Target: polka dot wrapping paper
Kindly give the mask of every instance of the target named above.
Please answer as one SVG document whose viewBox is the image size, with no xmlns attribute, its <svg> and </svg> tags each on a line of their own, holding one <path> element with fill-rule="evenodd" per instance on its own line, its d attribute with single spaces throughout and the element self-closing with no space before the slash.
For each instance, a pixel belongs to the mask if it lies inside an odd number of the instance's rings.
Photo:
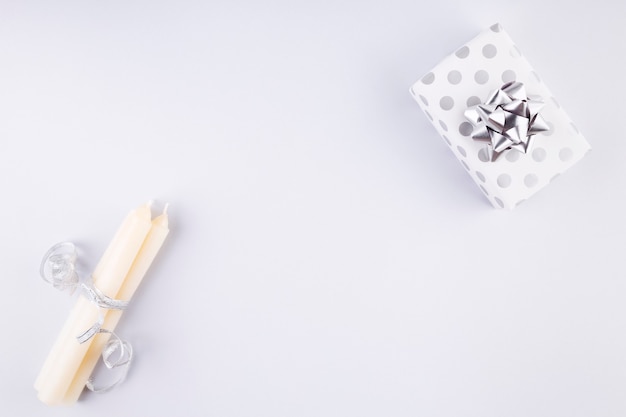
<svg viewBox="0 0 626 417">
<path fill-rule="evenodd" d="M 577 162 L 591 149 L 589 145 L 512 40 L 499 24 L 495 24 L 446 58 L 411 87 L 410 92 L 446 143 L 494 207 L 512 209 L 552 181 L 556 177 Z M 493 91 L 510 81 L 517 81 L 523 83 L 529 96 L 540 96 L 545 104 L 540 113 L 550 127 L 549 131 L 536 134 L 533 138 L 533 145 L 526 154 L 513 149 L 504 151 L 495 161 L 490 160 L 486 143 L 472 138 L 473 126 L 464 116 L 464 112 L 470 107 L 484 102 Z"/>
</svg>

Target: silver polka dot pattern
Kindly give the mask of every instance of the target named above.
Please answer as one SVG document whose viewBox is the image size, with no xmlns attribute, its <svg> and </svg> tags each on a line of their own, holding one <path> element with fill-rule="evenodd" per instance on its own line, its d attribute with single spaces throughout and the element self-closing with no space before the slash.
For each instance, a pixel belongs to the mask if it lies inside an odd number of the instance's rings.
<svg viewBox="0 0 626 417">
<path fill-rule="evenodd" d="M 433 73 L 431 72 L 427 74 L 420 80 L 424 83 L 424 84 L 429 85 L 433 83 L 435 79 L 435 77 Z"/>
<path fill-rule="evenodd" d="M 459 133 L 464 136 L 470 136 L 473 130 L 473 126 L 468 122 L 462 122 L 459 126 Z"/>
<path fill-rule="evenodd" d="M 571 149 L 567 147 L 563 148 L 559 151 L 559 159 L 564 162 L 566 162 L 570 160 L 572 158 L 573 154 Z"/>
<path fill-rule="evenodd" d="M 469 55 L 470 50 L 469 49 L 467 46 L 463 46 L 455 52 L 455 55 L 459 58 L 464 59 L 468 57 Z"/>
<path fill-rule="evenodd" d="M 503 83 L 506 83 L 517 80 L 516 79 L 516 73 L 512 70 L 505 70 L 502 74 L 501 78 Z"/>
<path fill-rule="evenodd" d="M 497 178 L 497 182 L 498 186 L 502 188 L 506 188 L 510 186 L 512 181 L 512 179 L 510 175 L 505 173 L 506 174 L 500 174 Z"/>
<path fill-rule="evenodd" d="M 494 58 L 497 54 L 497 48 L 492 44 L 487 44 L 482 48 L 482 52 L 483 56 L 489 59 L 490 59 Z"/>
<path fill-rule="evenodd" d="M 447 78 L 450 83 L 454 85 L 456 85 L 460 83 L 462 79 L 462 76 L 460 72 L 456 70 L 453 70 L 448 73 Z"/>
<path fill-rule="evenodd" d="M 512 162 L 516 162 L 520 159 L 521 153 L 515 150 L 509 150 L 505 152 L 505 157 L 507 161 Z"/>
<path fill-rule="evenodd" d="M 454 106 L 454 100 L 449 96 L 445 96 L 440 99 L 440 107 L 444 110 L 451 110 Z"/>
<path fill-rule="evenodd" d="M 476 96 L 472 96 L 468 98 L 466 102 L 467 106 L 468 107 L 469 107 L 480 104 L 482 102 L 480 98 Z"/>
<path fill-rule="evenodd" d="M 530 173 L 532 174 L 527 174 L 524 178 L 524 182 L 525 186 L 531 188 L 536 186 L 538 182 L 538 178 L 537 175 Z"/>
<path fill-rule="evenodd" d="M 475 73 L 474 78 L 477 83 L 482 85 L 487 83 L 489 79 L 489 74 L 484 70 L 479 70 Z"/>
<path fill-rule="evenodd" d="M 543 162 L 546 158 L 547 154 L 545 149 L 540 147 L 536 147 L 532 152 L 532 157 L 534 161 L 539 162 Z"/>
</svg>

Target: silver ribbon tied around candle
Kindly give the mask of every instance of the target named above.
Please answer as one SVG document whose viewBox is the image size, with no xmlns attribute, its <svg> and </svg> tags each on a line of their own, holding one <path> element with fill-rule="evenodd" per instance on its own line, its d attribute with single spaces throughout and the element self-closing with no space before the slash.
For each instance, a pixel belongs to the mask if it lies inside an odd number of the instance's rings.
<svg viewBox="0 0 626 417">
<path fill-rule="evenodd" d="M 513 81 L 505 84 L 498 89 L 492 92 L 484 103 L 473 106 L 467 109 L 464 114 L 474 127 L 471 137 L 476 140 L 488 142 L 487 149 L 489 160 L 494 161 L 505 151 L 510 150 L 527 153 L 531 150 L 534 135 L 551 130 L 545 120 L 539 113 L 545 104 L 540 96 L 527 96 L 524 83 Z"/>
<path fill-rule="evenodd" d="M 84 343 L 99 333 L 107 333 L 112 336 L 103 349 L 102 358 L 105 367 L 110 370 L 120 367 L 120 373 L 117 379 L 112 382 L 100 387 L 95 387 L 93 375 L 87 380 L 86 387 L 93 392 L 106 392 L 119 384 L 125 379 L 133 357 L 133 351 L 130 343 L 121 339 L 113 332 L 102 328 L 104 321 L 104 315 L 101 309 L 112 309 L 123 310 L 128 306 L 128 302 L 111 298 L 102 293 L 94 284 L 91 276 L 81 283 L 76 268 L 77 255 L 75 245 L 70 242 L 61 242 L 50 248 L 45 254 L 40 267 L 40 275 L 44 280 L 55 288 L 61 290 L 69 290 L 72 294 L 77 289 L 98 308 L 98 318 L 93 326 L 76 336 L 78 343 Z"/>
</svg>

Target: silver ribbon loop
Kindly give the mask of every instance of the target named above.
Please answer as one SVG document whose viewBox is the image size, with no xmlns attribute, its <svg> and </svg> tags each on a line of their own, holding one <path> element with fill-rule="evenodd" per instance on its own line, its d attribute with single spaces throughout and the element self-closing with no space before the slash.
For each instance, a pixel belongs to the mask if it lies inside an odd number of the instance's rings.
<svg viewBox="0 0 626 417">
<path fill-rule="evenodd" d="M 90 376 L 85 386 L 91 391 L 97 393 L 102 393 L 107 392 L 125 380 L 127 374 L 133 358 L 133 352 L 132 345 L 128 342 L 121 339 L 113 332 L 101 328 L 100 333 L 108 333 L 112 336 L 104 348 L 102 354 L 102 360 L 107 370 L 114 370 L 120 368 L 119 374 L 114 381 L 96 388 L 94 375 Z"/>
<path fill-rule="evenodd" d="M 77 257 L 75 245 L 70 242 L 62 242 L 54 245 L 45 254 L 40 267 L 40 275 L 44 280 L 55 288 L 62 291 L 67 289 L 72 293 L 79 287 L 82 295 L 98 309 L 98 318 L 92 326 L 76 337 L 77 341 L 82 344 L 86 342 L 99 333 L 107 333 L 112 336 L 104 348 L 102 354 L 103 363 L 108 370 L 122 368 L 120 375 L 115 381 L 98 388 L 94 387 L 93 374 L 87 382 L 86 387 L 91 391 L 101 393 L 109 391 L 124 380 L 132 361 L 133 353 L 132 345 L 127 341 L 120 339 L 114 332 L 102 328 L 104 321 L 103 309 L 112 310 L 125 310 L 130 302 L 109 297 L 96 287 L 91 276 L 79 285 L 79 279 L 76 269 L 76 263 Z"/>
<path fill-rule="evenodd" d="M 485 103 L 468 108 L 464 114 L 474 127 L 472 135 L 472 139 L 488 142 L 487 148 L 490 160 L 494 161 L 505 151 L 513 149 L 519 152 L 528 153 L 532 147 L 533 136 L 539 133 L 549 131 L 550 127 L 539 113 L 544 104 L 541 97 L 528 96 L 522 82 L 511 81 L 505 84 L 490 94 Z"/>
<path fill-rule="evenodd" d="M 62 242 L 54 245 L 46 252 L 40 265 L 40 275 L 44 280 L 55 288 L 62 291 L 68 289 L 73 292 L 78 284 L 79 279 L 76 270 L 76 262 L 77 256 L 75 246 L 72 242 Z"/>
</svg>

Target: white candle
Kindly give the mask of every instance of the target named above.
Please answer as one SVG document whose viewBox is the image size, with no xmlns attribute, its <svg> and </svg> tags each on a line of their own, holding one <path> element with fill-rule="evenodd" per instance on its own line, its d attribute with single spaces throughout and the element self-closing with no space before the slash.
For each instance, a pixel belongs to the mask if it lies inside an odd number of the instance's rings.
<svg viewBox="0 0 626 417">
<path fill-rule="evenodd" d="M 153 220 L 151 228 L 120 289 L 117 294 L 116 299 L 123 300 L 131 300 L 135 292 L 164 242 L 169 230 L 166 209 L 163 214 Z M 97 363 L 104 347 L 110 338 L 110 334 L 102 333 L 95 336 L 93 342 L 89 348 L 63 400 L 63 405 L 72 405 L 77 401 Z M 113 331 L 117 325 L 122 315 L 123 310 L 110 310 L 106 314 L 102 328 Z"/>
<path fill-rule="evenodd" d="M 84 297 L 80 297 L 72 311 L 60 335 L 52 349 L 35 384 L 40 400 L 49 405 L 61 404 L 70 384 L 94 338 L 81 344 L 77 341 L 76 336 L 92 326 L 97 321 L 99 313 L 98 309 Z M 131 212 L 125 219 L 92 275 L 95 286 L 103 293 L 108 296 L 114 298 L 117 294 L 151 227 L 151 215 L 149 205 L 145 205 Z"/>
</svg>

